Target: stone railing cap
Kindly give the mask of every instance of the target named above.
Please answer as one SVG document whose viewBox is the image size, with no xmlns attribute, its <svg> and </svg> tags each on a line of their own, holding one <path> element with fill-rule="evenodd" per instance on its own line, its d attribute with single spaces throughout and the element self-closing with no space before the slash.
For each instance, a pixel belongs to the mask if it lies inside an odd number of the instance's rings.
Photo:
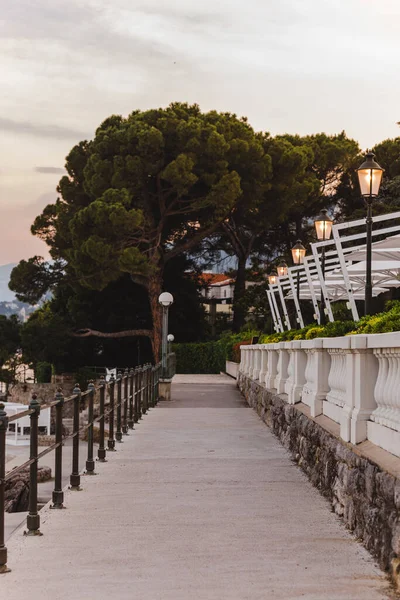
<svg viewBox="0 0 400 600">
<path fill-rule="evenodd" d="M 368 337 L 367 344 L 368 348 L 389 348 L 391 347 L 396 348 L 400 347 L 400 332 L 391 332 L 389 333 L 373 334 L 369 334 Z"/>
<path fill-rule="evenodd" d="M 324 338 L 313 338 L 315 339 L 307 340 L 301 340 L 301 347 L 304 349 L 322 348 L 323 346 L 323 342 Z"/>
<path fill-rule="evenodd" d="M 366 349 L 368 344 L 368 337 L 370 336 L 363 334 L 358 334 L 349 336 L 351 347 L 353 349 Z"/>
<path fill-rule="evenodd" d="M 293 340 L 292 343 L 292 348 L 295 349 L 301 349 L 302 345 L 302 341 L 300 340 Z"/>
<path fill-rule="evenodd" d="M 342 337 L 327 338 L 323 338 L 323 348 L 330 349 L 349 349 L 350 347 L 350 336 L 340 336 Z"/>
</svg>

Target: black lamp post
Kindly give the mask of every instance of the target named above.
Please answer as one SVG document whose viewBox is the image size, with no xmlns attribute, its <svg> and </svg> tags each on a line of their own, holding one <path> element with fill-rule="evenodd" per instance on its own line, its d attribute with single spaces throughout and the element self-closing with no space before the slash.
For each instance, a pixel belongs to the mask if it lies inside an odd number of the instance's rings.
<svg viewBox="0 0 400 600">
<path fill-rule="evenodd" d="M 294 265 L 299 266 L 304 262 L 304 258 L 306 253 L 306 248 L 302 244 L 300 240 L 299 239 L 291 250 L 292 254 L 292 257 Z M 298 302 L 300 299 L 300 272 L 301 271 L 297 270 L 297 296 Z M 297 318 L 298 327 L 300 327 L 299 321 Z"/>
<path fill-rule="evenodd" d="M 168 312 L 170 307 L 173 303 L 174 299 L 172 295 L 168 292 L 164 292 L 160 294 L 158 300 L 160 305 L 162 309 L 162 379 L 167 379 L 168 377 L 167 361 L 168 347 Z M 155 357 L 155 361 L 157 361 L 158 357 Z"/>
<path fill-rule="evenodd" d="M 325 241 L 330 238 L 331 234 L 333 221 L 330 218 L 327 213 L 327 209 L 322 209 L 320 215 L 316 218 L 314 223 L 316 231 L 317 239 L 320 241 Z M 326 321 L 325 314 L 325 302 L 323 292 L 321 287 L 320 308 L 320 324 L 324 325 Z M 324 280 L 325 274 L 325 248 L 326 247 L 322 246 L 321 258 L 321 262 L 322 276 Z"/>
<path fill-rule="evenodd" d="M 357 170 L 361 193 L 367 205 L 366 230 L 366 274 L 365 297 L 365 307 L 364 314 L 367 315 L 371 313 L 372 305 L 372 200 L 378 196 L 380 186 L 383 174 L 383 170 L 378 163 L 374 160 L 375 156 L 371 151 L 366 153 L 365 160 Z"/>
</svg>

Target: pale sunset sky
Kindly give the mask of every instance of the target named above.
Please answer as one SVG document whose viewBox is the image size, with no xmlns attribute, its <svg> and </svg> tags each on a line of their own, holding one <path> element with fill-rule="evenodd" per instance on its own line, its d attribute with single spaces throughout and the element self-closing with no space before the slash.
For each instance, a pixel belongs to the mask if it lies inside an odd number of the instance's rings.
<svg viewBox="0 0 400 600">
<path fill-rule="evenodd" d="M 127 115 L 133 110 L 164 106 L 173 101 L 197 102 L 203 110 L 215 109 L 247 116 L 256 130 L 305 134 L 323 131 L 330 134 L 344 130 L 365 149 L 384 139 L 400 135 L 396 121 L 400 121 L 400 1 L 390 0 L 182 0 L 0 0 L 0 265 L 38 254 L 46 256 L 46 246 L 29 234 L 30 225 L 46 204 L 56 199 L 56 185 L 63 172 L 64 158 L 75 143 L 92 137 L 96 127 L 111 113 Z"/>
</svg>

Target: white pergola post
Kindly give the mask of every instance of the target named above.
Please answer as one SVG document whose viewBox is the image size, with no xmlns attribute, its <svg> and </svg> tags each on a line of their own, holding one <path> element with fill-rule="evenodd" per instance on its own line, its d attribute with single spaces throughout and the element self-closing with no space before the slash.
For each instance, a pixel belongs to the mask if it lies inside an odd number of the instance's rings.
<svg viewBox="0 0 400 600">
<path fill-rule="evenodd" d="M 289 317 L 281 285 L 279 280 L 278 278 L 277 286 L 280 300 L 285 320 L 285 323 L 288 331 L 291 329 L 291 326 Z"/>
<path fill-rule="evenodd" d="M 269 303 L 271 314 L 273 320 L 274 326 L 274 330 L 277 332 L 279 329 L 279 327 L 277 319 L 275 312 L 275 308 L 272 299 L 272 294 L 270 290 L 267 290 L 267 298 Z"/>
<path fill-rule="evenodd" d="M 304 321 L 302 315 L 299 301 L 297 297 L 297 292 L 292 272 L 297 268 L 292 267 L 288 269 L 288 276 L 290 287 L 292 293 L 298 320 L 301 327 L 302 329 L 304 326 Z"/>
<path fill-rule="evenodd" d="M 314 309 L 314 313 L 316 316 L 316 320 L 319 325 L 320 323 L 320 313 L 318 304 L 314 288 L 312 281 L 310 270 L 309 261 L 312 257 L 306 257 L 304 260 L 304 267 L 307 280 Z"/>
<path fill-rule="evenodd" d="M 354 321 L 359 321 L 359 316 L 352 288 L 352 285 L 347 271 L 345 258 L 342 246 L 338 229 L 334 225 L 332 229 L 333 233 L 333 237 L 335 242 L 341 269 L 345 284 L 349 303 L 351 308 L 352 316 Z"/>
<path fill-rule="evenodd" d="M 280 332 L 283 332 L 284 330 L 281 318 L 276 300 L 274 287 L 276 287 L 270 285 L 271 295 L 272 300 L 277 318 L 278 328 Z"/>
<path fill-rule="evenodd" d="M 334 321 L 334 319 L 329 297 L 327 288 L 325 283 L 325 279 L 322 271 L 320 259 L 317 249 L 317 244 L 316 244 L 311 244 L 313 256 L 314 256 L 316 269 L 317 271 L 318 277 L 321 287 L 321 292 L 323 295 L 325 305 L 330 323 Z M 320 242 L 318 245 L 322 245 Z"/>
</svg>

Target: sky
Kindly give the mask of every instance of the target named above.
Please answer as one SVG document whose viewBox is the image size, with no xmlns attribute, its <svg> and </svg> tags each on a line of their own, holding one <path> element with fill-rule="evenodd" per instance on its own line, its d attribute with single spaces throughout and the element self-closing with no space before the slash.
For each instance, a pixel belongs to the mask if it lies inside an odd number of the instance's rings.
<svg viewBox="0 0 400 600">
<path fill-rule="evenodd" d="M 56 185 L 64 171 L 65 157 L 76 142 L 92 137 L 97 126 L 110 114 L 128 115 L 133 110 L 165 106 L 174 101 L 196 102 L 205 110 L 215 109 L 247 116 L 254 128 L 276 134 L 289 132 L 303 135 L 323 131 L 331 135 L 344 130 L 365 149 L 384 139 L 400 135 L 396 122 L 400 120 L 400 44 L 398 32 L 400 2 L 395 0 L 218 0 L 68 0 L 0 0 L 0 264 L 19 261 L 35 254 L 46 256 L 46 246 L 30 234 L 30 225 L 46 205 L 57 198 Z"/>
</svg>

